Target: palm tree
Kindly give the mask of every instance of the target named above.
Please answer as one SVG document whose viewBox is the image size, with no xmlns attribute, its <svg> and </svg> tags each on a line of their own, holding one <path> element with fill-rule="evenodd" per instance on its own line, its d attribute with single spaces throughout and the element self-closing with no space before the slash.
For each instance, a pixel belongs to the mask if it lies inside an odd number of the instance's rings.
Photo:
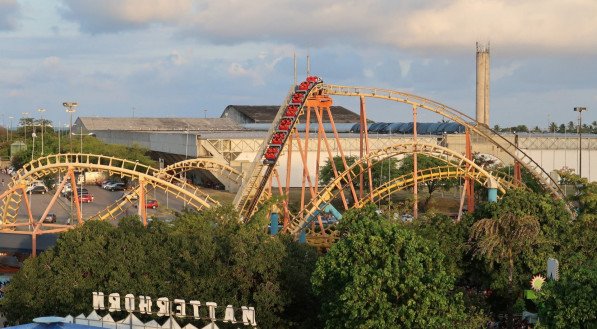
<svg viewBox="0 0 597 329">
<path fill-rule="evenodd" d="M 535 217 L 530 215 L 518 216 L 512 213 L 506 212 L 494 219 L 481 219 L 472 225 L 470 238 L 474 243 L 474 252 L 476 257 L 483 258 L 491 267 L 495 263 L 502 264 L 508 268 L 508 288 L 510 300 L 508 304 L 508 319 L 509 327 L 512 328 L 512 309 L 513 301 L 512 291 L 515 269 L 514 264 L 515 260 L 525 251 L 537 244 L 540 234 L 540 227 L 539 220 Z"/>
</svg>

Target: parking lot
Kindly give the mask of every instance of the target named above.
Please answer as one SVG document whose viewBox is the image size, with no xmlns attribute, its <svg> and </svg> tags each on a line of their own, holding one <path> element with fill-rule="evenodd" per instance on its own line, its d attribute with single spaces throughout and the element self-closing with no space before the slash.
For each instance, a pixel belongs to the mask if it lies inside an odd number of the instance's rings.
<svg viewBox="0 0 597 329">
<path fill-rule="evenodd" d="M 83 218 L 88 218 L 96 214 L 121 198 L 126 191 L 109 191 L 95 185 L 84 185 L 83 187 L 89 191 L 89 194 L 93 195 L 93 201 L 89 203 L 82 203 L 82 207 Z M 147 216 L 157 218 L 170 216 L 175 211 L 183 210 L 184 203 L 180 200 L 168 195 L 162 191 L 150 189 L 146 195 L 146 199 L 151 200 L 157 200 L 158 204 L 156 209 L 147 208 Z M 59 196 L 56 202 L 50 211 L 56 215 L 56 223 L 64 224 L 68 224 L 70 218 L 76 218 L 76 207 L 67 197 Z M 40 218 L 56 192 L 55 190 L 50 190 L 45 194 L 28 194 L 31 204 L 32 215 L 36 220 Z M 0 193 L 5 191 L 12 178 L 8 175 L 0 173 L 0 178 L 4 180 L 4 184 L 0 187 Z M 28 216 L 26 208 L 23 203 L 18 211 L 19 222 L 25 221 Z M 138 208 L 134 207 L 135 200 L 127 210 L 126 214 L 133 215 L 138 213 Z"/>
</svg>

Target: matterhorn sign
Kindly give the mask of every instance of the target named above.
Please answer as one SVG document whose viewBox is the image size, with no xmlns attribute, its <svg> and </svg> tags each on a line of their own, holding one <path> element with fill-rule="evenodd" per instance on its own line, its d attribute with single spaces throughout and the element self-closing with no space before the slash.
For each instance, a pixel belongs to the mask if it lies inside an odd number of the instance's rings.
<svg viewBox="0 0 597 329">
<path fill-rule="evenodd" d="M 108 310 L 108 312 L 116 312 L 125 311 L 130 313 L 137 312 L 144 314 L 153 314 L 162 317 L 166 317 L 173 316 L 183 318 L 191 317 L 198 320 L 201 319 L 211 321 L 220 321 L 227 323 L 241 324 L 256 327 L 255 312 L 254 307 L 249 307 L 243 306 L 239 309 L 228 304 L 224 309 L 224 316 L 219 318 L 216 316 L 218 305 L 214 302 L 207 302 L 203 303 L 196 300 L 192 300 L 187 303 L 184 299 L 178 299 L 170 300 L 166 297 L 160 297 L 155 300 L 148 296 L 135 296 L 132 294 L 127 294 L 123 297 L 118 293 L 111 293 L 106 297 L 103 292 L 93 292 L 93 306 L 94 310 Z"/>
</svg>

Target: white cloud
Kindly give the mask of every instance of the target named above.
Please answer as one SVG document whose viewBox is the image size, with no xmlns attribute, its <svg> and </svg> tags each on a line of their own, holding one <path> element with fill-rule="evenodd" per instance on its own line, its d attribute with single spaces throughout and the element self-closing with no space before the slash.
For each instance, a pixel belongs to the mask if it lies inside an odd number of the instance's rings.
<svg viewBox="0 0 597 329">
<path fill-rule="evenodd" d="M 82 30 L 94 33 L 116 32 L 124 30 L 146 27 L 158 23 L 173 23 L 182 19 L 191 11 L 193 4 L 193 0 L 104 0 L 100 1 L 92 0 L 62 0 L 67 8 L 62 14 L 68 18 L 77 21 L 80 25 Z"/>
<path fill-rule="evenodd" d="M 597 40 L 594 36 L 597 32 L 597 22 L 594 18 L 597 14 L 597 2 L 590 0 L 562 1 L 558 0 L 530 1 L 502 0 L 454 0 L 446 4 L 416 10 L 406 19 L 406 26 L 397 23 L 387 30 L 387 35 L 381 40 L 407 47 L 452 47 L 459 46 L 468 48 L 478 40 L 488 40 L 503 47 L 520 48 L 529 49 L 533 47 L 571 52 L 577 52 L 579 49 L 597 51 Z M 403 37 L 393 42 L 391 36 L 399 33 Z"/>
<path fill-rule="evenodd" d="M 0 30 L 14 30 L 17 26 L 17 20 L 21 15 L 21 7 L 16 0 L 0 0 Z"/>
<path fill-rule="evenodd" d="M 416 50 L 454 49 L 460 51 L 470 49 L 476 41 L 489 40 L 504 49 L 522 50 L 545 49 L 567 52 L 584 51 L 597 51 L 597 19 L 597 1 L 591 0 L 563 1 L 559 0 L 531 1 L 503 0 L 458 0 L 403 2 L 392 0 L 329 0 L 325 1 L 307 0 L 299 1 L 287 0 L 233 1 L 211 0 L 64 0 L 69 9 L 70 17 L 78 21 L 84 30 L 95 32 L 110 32 L 142 27 L 157 23 L 169 24 L 178 27 L 185 35 L 218 43 L 230 44 L 260 41 L 269 41 L 294 44 L 309 47 L 337 44 L 359 47 L 376 44 Z"/>
</svg>

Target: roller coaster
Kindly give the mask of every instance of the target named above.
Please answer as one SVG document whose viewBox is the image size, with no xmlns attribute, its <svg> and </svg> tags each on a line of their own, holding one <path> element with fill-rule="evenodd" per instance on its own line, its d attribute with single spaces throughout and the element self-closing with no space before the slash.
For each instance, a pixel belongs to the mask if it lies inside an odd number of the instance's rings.
<svg viewBox="0 0 597 329">
<path fill-rule="evenodd" d="M 249 221 L 265 201 L 273 194 L 281 195 L 281 205 L 275 210 L 282 219 L 281 230 L 304 238 L 314 245 L 325 246 L 335 239 L 332 225 L 325 225 L 324 218 L 328 215 L 340 220 L 343 211 L 378 202 L 399 191 L 412 188 L 414 218 L 418 216 L 418 186 L 428 181 L 457 178 L 465 180 L 460 210 L 466 193 L 469 211 L 474 209 L 474 184 L 482 186 L 502 195 L 510 189 L 522 186 L 520 168 L 525 168 L 552 198 L 564 199 L 564 195 L 554 180 L 528 155 L 507 139 L 463 113 L 438 102 L 404 92 L 376 88 L 343 86 L 324 83 L 319 77 L 309 76 L 301 83 L 291 87 L 249 169 L 241 172 L 227 164 L 208 159 L 190 159 L 159 169 L 126 160 L 101 155 L 85 154 L 55 154 L 33 160 L 17 171 L 1 196 L 2 201 L 0 233 L 27 234 L 32 236 L 32 249 L 35 254 L 35 242 L 38 235 L 62 232 L 88 220 L 118 220 L 131 206 L 144 204 L 148 188 L 159 190 L 198 211 L 219 205 L 219 202 L 181 177 L 189 170 L 207 170 L 221 179 L 240 185 L 233 202 L 243 222 Z M 75 172 L 96 171 L 119 176 L 138 183 L 133 191 L 95 214 L 84 219 L 77 193 L 73 195 L 76 216 L 72 224 L 46 223 L 45 218 L 59 200 L 59 193 L 67 183 L 76 186 Z M 378 149 L 371 149 L 367 128 L 366 102 L 369 98 L 405 104 L 414 124 L 412 140 Z M 440 145 L 420 142 L 417 133 L 417 115 L 420 110 L 433 112 L 452 122 L 462 124 L 466 130 L 466 153 L 461 154 Z M 359 98 L 360 108 L 359 159 L 350 165 L 342 146 L 331 108 L 333 97 Z M 472 155 L 471 135 L 490 143 L 513 159 L 515 166 L 514 177 L 489 170 L 475 162 Z M 26 190 L 28 184 L 49 175 L 61 176 L 51 200 L 40 217 L 34 217 Z M 398 177 L 389 177 L 377 186 L 373 186 L 372 168 L 390 158 L 400 161 L 409 155 L 413 158 L 412 172 Z M 290 178 L 294 171 L 302 174 L 298 212 L 290 207 Z M 333 159 L 336 153 L 343 166 L 337 166 L 335 161 L 329 161 L 334 177 L 324 186 L 320 185 L 321 168 L 324 161 Z M 433 168 L 418 169 L 417 155 L 423 155 L 440 160 L 444 165 Z M 142 205 L 136 210 L 143 222 L 147 224 L 147 211 Z M 286 161 L 285 172 L 279 172 L 279 161 Z M 323 125 L 326 118 L 332 129 L 326 132 Z M 300 133 L 297 125 L 302 122 L 306 128 Z M 292 159 L 293 155 L 299 154 L 299 159 Z"/>
</svg>

